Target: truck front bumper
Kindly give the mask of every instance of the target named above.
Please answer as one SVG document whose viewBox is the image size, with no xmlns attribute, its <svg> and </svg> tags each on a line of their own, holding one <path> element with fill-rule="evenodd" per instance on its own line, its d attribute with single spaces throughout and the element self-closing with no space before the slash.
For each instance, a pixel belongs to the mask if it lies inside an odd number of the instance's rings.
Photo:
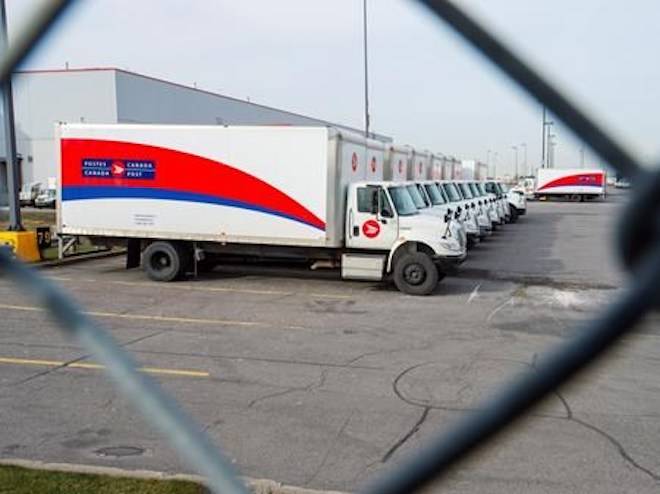
<svg viewBox="0 0 660 494">
<path fill-rule="evenodd" d="M 467 256 L 467 252 L 466 251 L 461 254 L 454 256 L 447 256 L 439 257 L 435 259 L 435 263 L 441 271 L 450 274 L 455 273 L 460 265 L 466 260 Z"/>
</svg>

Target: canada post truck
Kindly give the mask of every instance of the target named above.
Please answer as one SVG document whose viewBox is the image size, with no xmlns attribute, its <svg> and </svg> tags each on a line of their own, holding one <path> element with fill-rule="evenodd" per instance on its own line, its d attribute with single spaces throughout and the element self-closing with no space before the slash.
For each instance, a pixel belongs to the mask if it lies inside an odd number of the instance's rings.
<svg viewBox="0 0 660 494">
<path fill-rule="evenodd" d="M 78 124 L 55 124 L 60 170 L 57 210 L 58 231 L 63 234 L 91 237 L 96 243 L 128 245 L 127 267 L 142 266 L 152 280 L 171 281 L 225 258 L 250 259 L 298 259 L 314 264 L 339 267 L 343 278 L 371 280 L 391 279 L 402 292 L 421 295 L 431 293 L 444 274 L 466 258 L 465 248 L 455 236 L 448 236 L 444 218 L 420 215 L 405 185 L 383 180 L 384 145 L 378 141 L 330 127 L 262 126 L 201 126 L 121 124 Z"/>
</svg>

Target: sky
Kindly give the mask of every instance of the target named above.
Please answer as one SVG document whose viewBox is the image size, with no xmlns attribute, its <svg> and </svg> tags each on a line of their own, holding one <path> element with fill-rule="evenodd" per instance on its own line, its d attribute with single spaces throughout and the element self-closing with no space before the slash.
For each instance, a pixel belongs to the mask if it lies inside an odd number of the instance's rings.
<svg viewBox="0 0 660 494">
<path fill-rule="evenodd" d="M 360 128 L 364 127 L 364 104 L 362 30 L 362 0 L 86 0 L 79 0 L 22 68 L 73 68 L 111 66 L 125 69 Z M 542 109 L 414 0 L 368 0 L 370 106 L 372 130 L 392 137 L 396 142 L 467 159 L 488 160 L 499 176 L 514 171 L 517 153 L 520 173 L 541 164 Z M 652 0 L 607 1 L 603 0 L 456 0 L 460 5 L 491 29 L 599 121 L 631 151 L 649 163 L 659 155 L 656 134 L 660 116 L 660 64 L 655 50 L 660 46 L 660 2 Z M 584 149 L 584 166 L 602 166 L 602 162 L 586 149 L 554 117 L 555 167 L 581 167 Z M 6 0 L 10 39 L 45 0 Z"/>
</svg>

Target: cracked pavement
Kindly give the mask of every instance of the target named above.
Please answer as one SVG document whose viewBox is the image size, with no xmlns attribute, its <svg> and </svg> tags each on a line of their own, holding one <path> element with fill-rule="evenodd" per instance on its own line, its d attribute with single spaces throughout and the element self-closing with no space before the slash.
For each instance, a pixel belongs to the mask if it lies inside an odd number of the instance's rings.
<svg viewBox="0 0 660 494">
<path fill-rule="evenodd" d="M 319 489 L 354 491 L 371 476 L 395 463 L 464 414 L 476 410 L 498 386 L 517 374 L 531 372 L 548 347 L 579 332 L 579 325 L 615 297 L 625 281 L 612 250 L 612 219 L 626 198 L 618 194 L 606 203 L 532 203 L 529 214 L 476 247 L 457 276 L 446 278 L 431 297 L 408 297 L 383 284 L 339 281 L 335 272 L 306 273 L 289 266 L 225 266 L 197 280 L 168 284 L 150 283 L 139 270 L 124 271 L 120 257 L 43 271 L 89 310 L 144 366 L 165 371 L 195 371 L 195 375 L 155 375 L 224 450 L 244 475 Z M 660 475 L 660 327 L 653 315 L 636 334 L 628 336 L 600 363 L 546 402 L 431 491 L 465 493 L 658 492 Z M 94 362 L 76 342 L 65 339 L 30 299 L 0 278 L 0 406 L 0 458 L 17 458 L 189 473 L 187 465 L 112 386 L 98 368 L 70 368 L 70 364 Z M 136 448 L 144 453 L 118 458 L 97 453 L 107 447 Z"/>
</svg>

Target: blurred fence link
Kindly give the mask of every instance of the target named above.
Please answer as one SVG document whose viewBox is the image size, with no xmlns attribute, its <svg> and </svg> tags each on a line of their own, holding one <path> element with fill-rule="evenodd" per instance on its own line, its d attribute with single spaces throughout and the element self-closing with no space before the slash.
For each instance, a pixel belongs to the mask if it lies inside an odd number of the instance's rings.
<svg viewBox="0 0 660 494">
<path fill-rule="evenodd" d="M 376 494 L 403 494 L 412 492 L 443 476 L 457 463 L 496 435 L 609 348 L 658 304 L 660 289 L 660 250 L 656 247 L 658 239 L 657 210 L 660 199 L 660 173 L 645 171 L 637 160 L 627 152 L 571 101 L 555 89 L 518 56 L 452 2 L 440 0 L 417 0 L 428 8 L 431 13 L 446 23 L 532 97 L 544 105 L 612 168 L 628 176 L 637 176 L 638 191 L 624 212 L 619 231 L 619 247 L 625 264 L 635 275 L 633 285 L 597 319 L 584 326 L 573 340 L 563 343 L 540 360 L 534 373 L 519 379 L 503 389 L 475 413 L 465 418 L 448 432 L 433 439 L 421 450 L 413 454 L 368 485 L 364 492 Z M 52 283 L 15 259 L 7 248 L 0 248 L 0 270 L 39 301 L 54 316 L 64 333 L 78 339 L 87 350 L 106 366 L 117 387 L 143 414 L 147 421 L 159 428 L 188 464 L 206 477 L 209 488 L 219 494 L 247 493 L 247 489 L 238 477 L 230 463 L 201 430 L 161 388 L 153 379 L 137 371 L 134 361 L 110 336 L 84 314 L 71 299 Z M 0 83 L 4 82 L 25 59 L 52 25 L 73 2 L 69 0 L 53 0 L 42 6 L 0 59 Z"/>
</svg>

